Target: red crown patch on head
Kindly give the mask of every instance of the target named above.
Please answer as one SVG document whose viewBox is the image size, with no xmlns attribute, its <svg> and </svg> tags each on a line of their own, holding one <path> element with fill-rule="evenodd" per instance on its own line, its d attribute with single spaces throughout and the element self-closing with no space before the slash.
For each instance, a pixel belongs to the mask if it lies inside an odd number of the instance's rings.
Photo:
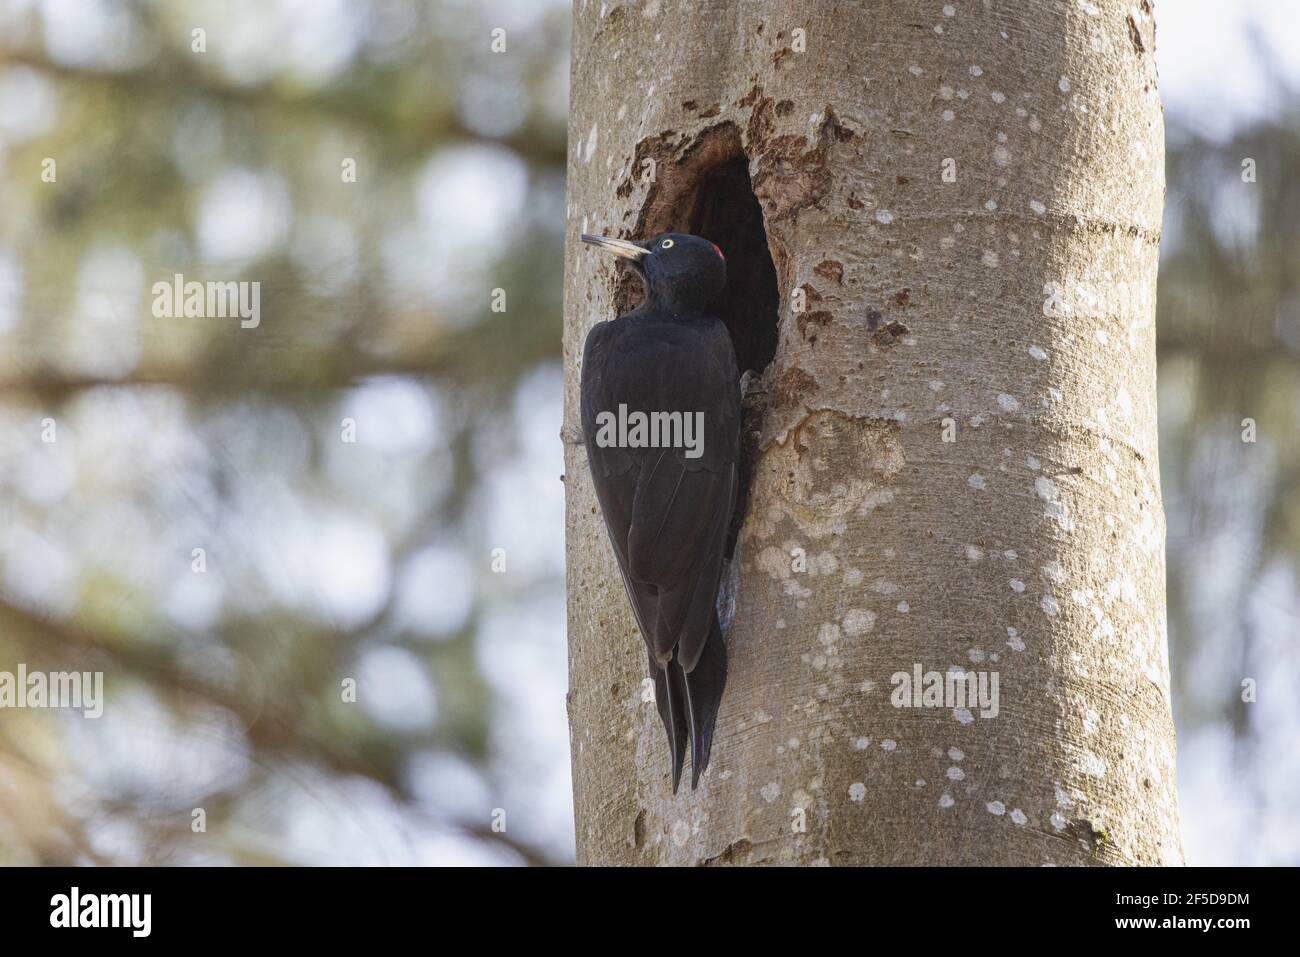
<svg viewBox="0 0 1300 957">
<path fill-rule="evenodd" d="M 725 257 L 720 248 L 714 243 L 710 242 L 710 244 L 715 251 L 721 259 L 725 262 Z"/>
</svg>

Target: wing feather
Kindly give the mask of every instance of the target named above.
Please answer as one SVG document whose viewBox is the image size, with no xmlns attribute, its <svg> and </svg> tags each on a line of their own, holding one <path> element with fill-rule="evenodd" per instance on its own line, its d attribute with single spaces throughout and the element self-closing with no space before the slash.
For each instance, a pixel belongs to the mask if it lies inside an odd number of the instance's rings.
<svg viewBox="0 0 1300 957">
<path fill-rule="evenodd" d="M 593 484 L 637 621 L 652 659 L 664 667 L 677 648 L 679 660 L 688 673 L 694 666 L 709 635 L 727 533 L 735 498 L 740 419 L 739 382 L 730 341 L 721 323 L 690 332 L 696 339 L 674 340 L 683 330 L 670 325 L 647 329 L 645 324 L 622 319 L 596 326 L 588 338 L 583 360 L 582 419 Z M 702 456 L 688 460 L 683 449 L 632 449 L 601 447 L 596 441 L 596 415 L 617 408 L 620 403 L 647 411 L 704 411 L 705 441 Z M 629 360 L 629 354 L 639 355 L 640 365 Z"/>
</svg>

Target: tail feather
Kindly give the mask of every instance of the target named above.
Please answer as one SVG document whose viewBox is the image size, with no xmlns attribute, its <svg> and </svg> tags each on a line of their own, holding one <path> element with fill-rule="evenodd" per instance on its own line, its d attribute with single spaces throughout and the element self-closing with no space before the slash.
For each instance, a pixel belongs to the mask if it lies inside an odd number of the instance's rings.
<svg viewBox="0 0 1300 957">
<path fill-rule="evenodd" d="M 656 705 L 667 735 L 670 747 L 672 784 L 673 794 L 677 793 L 684 764 L 688 736 L 691 744 L 692 777 L 691 786 L 694 791 L 709 762 L 717 714 L 725 685 L 727 669 L 726 652 L 719 622 L 714 614 L 708 638 L 699 660 L 691 672 L 684 671 L 675 654 L 664 668 L 659 667 L 653 656 L 649 657 L 650 670 L 654 677 Z"/>
<path fill-rule="evenodd" d="M 671 759 L 672 790 L 675 795 L 679 786 L 684 760 L 688 730 L 688 719 L 686 711 L 686 688 L 683 672 L 673 659 L 665 669 L 660 667 L 651 654 L 649 658 L 650 672 L 654 676 L 656 705 L 669 740 Z"/>
<path fill-rule="evenodd" d="M 712 619 L 709 635 L 700 658 L 693 669 L 685 674 L 686 700 L 689 717 L 692 751 L 692 790 L 696 787 L 700 777 L 708 765 L 717 715 L 726 681 L 727 665 L 726 650 L 716 612 Z M 669 668 L 679 667 L 674 659 Z"/>
</svg>

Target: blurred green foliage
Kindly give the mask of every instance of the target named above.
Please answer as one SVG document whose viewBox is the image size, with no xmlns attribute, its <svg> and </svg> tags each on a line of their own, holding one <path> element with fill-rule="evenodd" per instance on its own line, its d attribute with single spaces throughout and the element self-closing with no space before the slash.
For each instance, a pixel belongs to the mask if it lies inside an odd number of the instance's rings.
<svg viewBox="0 0 1300 957">
<path fill-rule="evenodd" d="M 1228 140 L 1205 139 L 1172 122 L 1167 135 L 1167 197 L 1158 308 L 1162 480 L 1168 524 L 1168 601 L 1174 705 L 1179 727 L 1179 773 L 1198 829 L 1218 844 L 1217 862 L 1294 865 L 1300 858 L 1300 837 L 1290 811 L 1300 793 L 1300 753 L 1293 744 L 1300 731 L 1289 691 L 1300 678 L 1300 440 L 1300 178 L 1300 95 L 1279 85 L 1273 115 L 1240 128 Z"/>
<path fill-rule="evenodd" d="M 557 543 L 516 545 L 503 522 L 490 473 L 527 457 L 535 441 L 517 415 L 521 387 L 559 358 L 568 15 L 560 4 L 481 5 L 390 0 L 284 3 L 139 2 L 0 6 L 0 517 L 0 667 L 105 670 L 111 704 L 101 722 L 41 712 L 7 712 L 0 721 L 0 862 L 362 860 L 564 860 L 570 852 L 566 751 L 537 801 L 493 730 L 503 708 L 477 639 L 491 615 L 526 617 L 563 590 Z M 260 281 L 262 324 L 246 331 L 231 319 L 154 319 L 151 286 L 179 272 L 189 281 Z M 484 575 L 496 545 L 512 558 L 509 575 Z M 495 805 L 519 808 L 504 834 L 490 828 Z M 359 706 L 341 700 L 345 678 L 357 679 Z M 491 51 L 491 29 L 505 24 L 507 50 Z M 206 832 L 192 831 L 192 808 L 207 811 Z M 506 311 L 492 311 L 492 289 L 505 291 Z M 205 572 L 193 571 L 193 547 L 204 548 Z M 562 722 L 562 686 L 550 689 Z M 47 418 L 58 440 L 41 442 Z M 513 491 L 534 494 L 525 474 Z"/>
</svg>

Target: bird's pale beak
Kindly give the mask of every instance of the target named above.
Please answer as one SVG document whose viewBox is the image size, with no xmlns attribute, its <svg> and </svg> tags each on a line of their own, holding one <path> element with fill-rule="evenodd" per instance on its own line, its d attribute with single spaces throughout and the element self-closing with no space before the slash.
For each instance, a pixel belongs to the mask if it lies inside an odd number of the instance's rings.
<svg viewBox="0 0 1300 957">
<path fill-rule="evenodd" d="M 582 234 L 580 239 L 584 242 L 605 250 L 621 258 L 638 262 L 650 252 L 642 246 L 630 241 L 589 234 Z"/>
</svg>

